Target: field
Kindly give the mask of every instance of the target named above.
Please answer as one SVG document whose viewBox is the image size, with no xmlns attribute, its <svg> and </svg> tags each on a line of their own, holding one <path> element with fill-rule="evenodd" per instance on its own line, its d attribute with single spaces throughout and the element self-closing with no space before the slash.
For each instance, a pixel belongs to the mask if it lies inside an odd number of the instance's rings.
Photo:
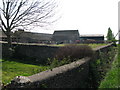
<svg viewBox="0 0 120 90">
<path fill-rule="evenodd" d="M 116 61 L 113 61 L 111 70 L 107 73 L 105 78 L 101 83 L 99 87 L 100 88 L 120 88 L 120 78 L 119 80 L 120 72 L 120 46 L 119 44 L 118 50 L 118 54 L 115 60 Z"/>
<path fill-rule="evenodd" d="M 2 59 L 0 59 L 1 62 L 2 60 L 2 83 L 6 84 L 10 82 L 15 76 L 28 76 L 38 73 L 42 71 L 48 70 L 50 67 L 50 66 L 45 65 L 47 66 L 39 65 L 28 64 L 21 62 L 17 62 L 17 60 Z M 92 46 L 90 47 L 94 48 L 105 45 L 106 44 L 89 44 L 89 46 Z M 63 45 L 55 45 L 58 46 L 63 46 L 66 44 L 61 44 Z M 80 45 L 82 44 L 77 44 Z"/>
</svg>

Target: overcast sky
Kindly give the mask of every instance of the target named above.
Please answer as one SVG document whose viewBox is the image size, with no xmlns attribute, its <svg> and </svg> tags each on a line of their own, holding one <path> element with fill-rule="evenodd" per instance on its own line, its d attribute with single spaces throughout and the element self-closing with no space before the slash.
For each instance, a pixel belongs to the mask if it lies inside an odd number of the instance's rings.
<svg viewBox="0 0 120 90">
<path fill-rule="evenodd" d="M 60 2 L 61 7 L 60 12 L 62 12 L 61 16 L 62 16 L 51 29 L 52 30 L 39 30 L 39 32 L 48 33 L 53 33 L 54 30 L 79 30 L 79 33 L 82 34 L 104 34 L 106 36 L 108 28 L 110 27 L 115 35 L 118 31 L 118 1 L 120 0 L 61 0 L 61 4 Z"/>
<path fill-rule="evenodd" d="M 55 30 L 79 30 L 79 33 L 82 34 L 104 34 L 106 37 L 109 26 L 111 28 L 114 34 L 117 34 L 118 30 L 118 1 L 120 1 L 120 0 L 57 0 L 55 1 L 59 1 L 59 10 L 61 18 L 51 27 L 46 29 L 46 31 L 44 27 L 44 30 L 40 29 L 36 28 L 38 29 L 33 28 L 31 31 L 42 33 L 51 33 L 51 35 L 54 31 Z"/>
</svg>

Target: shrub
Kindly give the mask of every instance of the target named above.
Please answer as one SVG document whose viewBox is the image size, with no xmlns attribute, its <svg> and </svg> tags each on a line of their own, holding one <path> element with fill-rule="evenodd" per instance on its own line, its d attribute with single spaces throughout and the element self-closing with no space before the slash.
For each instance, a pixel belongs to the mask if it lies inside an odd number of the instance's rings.
<svg viewBox="0 0 120 90">
<path fill-rule="evenodd" d="M 59 61 L 58 59 L 54 58 L 52 59 L 48 59 L 49 65 L 50 65 L 50 69 L 60 66 L 70 63 L 70 62 L 69 58 L 64 58 L 63 60 Z"/>
<path fill-rule="evenodd" d="M 70 58 L 70 61 L 75 61 L 76 59 L 80 59 L 84 57 L 91 57 L 93 55 L 93 51 L 91 47 L 87 45 L 67 45 L 63 47 L 60 47 L 56 52 L 54 57 L 59 60 L 63 60 L 65 58 Z"/>
</svg>

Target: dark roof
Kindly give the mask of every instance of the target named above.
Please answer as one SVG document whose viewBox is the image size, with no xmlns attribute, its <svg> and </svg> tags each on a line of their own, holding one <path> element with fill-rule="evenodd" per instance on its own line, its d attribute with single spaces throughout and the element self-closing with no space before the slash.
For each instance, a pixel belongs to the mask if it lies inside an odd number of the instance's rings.
<svg viewBox="0 0 120 90">
<path fill-rule="evenodd" d="M 83 35 L 80 35 L 80 37 L 104 37 L 104 35 L 102 34 L 87 34 Z"/>
<path fill-rule="evenodd" d="M 66 34 L 64 35 L 69 34 L 79 34 L 79 31 L 77 30 L 57 30 L 59 31 L 54 31 L 53 35 L 61 35 L 61 34 L 63 35 Z"/>
<path fill-rule="evenodd" d="M 17 31 L 16 34 L 16 35 L 20 35 L 20 37 L 27 38 L 35 39 L 42 40 L 50 40 L 52 38 L 52 34 L 40 33 L 29 32 L 23 31 L 22 32 L 20 31 L 21 32 Z"/>
</svg>

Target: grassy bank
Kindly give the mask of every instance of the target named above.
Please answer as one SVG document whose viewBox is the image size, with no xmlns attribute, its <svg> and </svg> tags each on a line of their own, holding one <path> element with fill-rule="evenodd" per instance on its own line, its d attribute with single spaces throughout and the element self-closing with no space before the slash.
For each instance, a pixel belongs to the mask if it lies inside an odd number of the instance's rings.
<svg viewBox="0 0 120 90">
<path fill-rule="evenodd" d="M 107 73 L 105 78 L 101 83 L 99 87 L 100 88 L 120 88 L 120 80 L 119 82 L 120 78 L 119 80 L 120 72 L 120 44 L 118 47 L 118 54 L 115 60 L 116 61 L 113 61 L 111 70 Z"/>
<path fill-rule="evenodd" d="M 47 70 L 49 67 L 47 66 L 41 66 L 26 64 L 14 61 L 2 60 L 2 83 L 6 84 L 10 82 L 11 80 L 12 79 L 16 76 L 29 76 L 40 72 L 43 71 Z"/>
</svg>

